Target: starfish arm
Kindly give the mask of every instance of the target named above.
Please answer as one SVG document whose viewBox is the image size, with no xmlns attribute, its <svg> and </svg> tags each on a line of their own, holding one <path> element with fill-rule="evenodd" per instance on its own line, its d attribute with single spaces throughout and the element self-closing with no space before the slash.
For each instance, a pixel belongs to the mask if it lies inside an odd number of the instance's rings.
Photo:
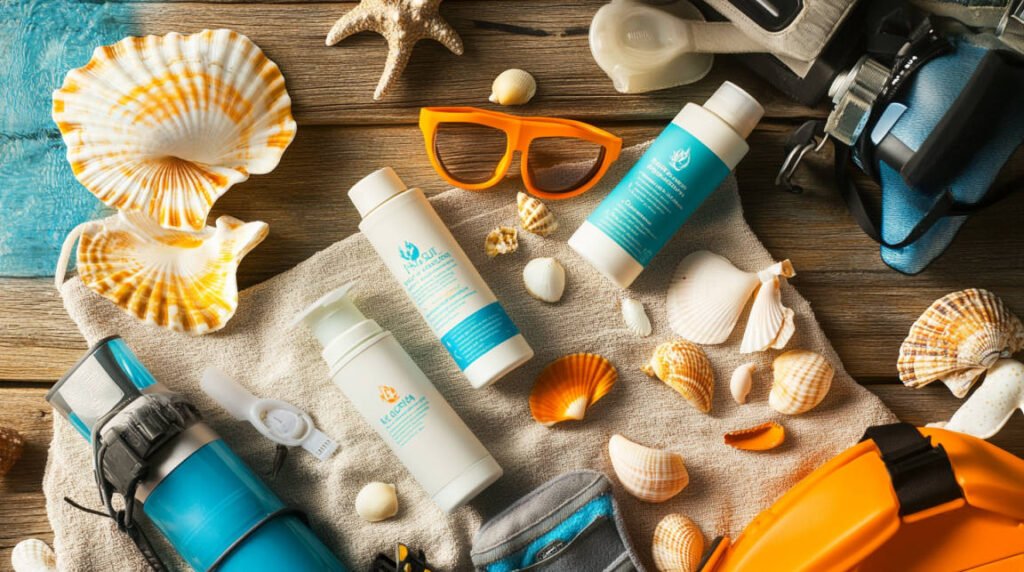
<svg viewBox="0 0 1024 572">
<path fill-rule="evenodd" d="M 437 41 L 457 55 L 462 55 L 464 50 L 462 41 L 458 33 L 449 23 L 439 16 L 437 16 L 429 21 L 426 25 L 423 36 Z"/>
<path fill-rule="evenodd" d="M 416 39 L 404 38 L 394 38 L 389 40 L 389 49 L 385 67 L 374 94 L 374 99 L 379 100 L 385 96 L 390 89 L 394 82 L 400 76 L 407 64 L 411 56 Z"/>
<path fill-rule="evenodd" d="M 382 27 L 378 19 L 377 15 L 365 9 L 364 5 L 359 5 L 351 10 L 336 21 L 326 38 L 326 45 L 332 46 L 346 38 L 357 33 L 369 30 L 380 32 Z"/>
</svg>

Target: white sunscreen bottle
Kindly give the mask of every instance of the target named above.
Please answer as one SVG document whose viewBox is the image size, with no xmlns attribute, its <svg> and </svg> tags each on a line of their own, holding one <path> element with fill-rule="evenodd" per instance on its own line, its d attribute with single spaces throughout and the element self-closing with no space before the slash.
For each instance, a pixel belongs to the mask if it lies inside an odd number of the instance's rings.
<svg viewBox="0 0 1024 572">
<path fill-rule="evenodd" d="M 323 346 L 322 356 L 328 365 L 331 378 L 370 425 L 374 428 L 420 485 L 443 511 L 450 512 L 466 503 L 502 476 L 502 469 L 390 332 L 382 329 L 376 321 L 366 318 L 349 297 L 353 282 L 330 293 L 311 305 L 295 319 L 295 323 L 304 322 Z"/>
<path fill-rule="evenodd" d="M 391 168 L 383 168 L 368 175 L 353 186 L 348 194 L 362 218 L 359 227 L 474 388 L 482 388 L 496 381 L 533 357 L 533 351 L 420 189 L 407 187 Z"/>
<path fill-rule="evenodd" d="M 749 150 L 746 139 L 764 114 L 764 108 L 751 96 L 731 82 L 726 82 L 701 106 L 690 103 L 683 108 L 626 175 L 571 237 L 568 244 L 594 267 L 619 287 L 626 288 L 638 277 L 644 268 L 706 199 L 722 182 Z"/>
</svg>

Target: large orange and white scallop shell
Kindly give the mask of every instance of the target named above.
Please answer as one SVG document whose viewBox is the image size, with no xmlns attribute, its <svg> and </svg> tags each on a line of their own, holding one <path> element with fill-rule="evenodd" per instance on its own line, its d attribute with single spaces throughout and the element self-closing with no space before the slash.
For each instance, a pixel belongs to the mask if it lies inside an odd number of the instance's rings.
<svg viewBox="0 0 1024 572">
<path fill-rule="evenodd" d="M 964 397 L 978 378 L 1001 357 L 1008 357 L 1024 348 L 1024 324 L 994 293 L 980 289 L 967 289 L 951 293 L 933 302 L 911 327 L 907 337 L 901 346 L 897 366 L 902 383 L 916 389 L 937 380 L 942 380 L 957 397 Z"/>
<path fill-rule="evenodd" d="M 244 222 L 228 216 L 218 217 L 215 227 L 207 227 L 202 233 L 191 233 L 162 229 L 144 215 L 121 212 L 111 217 L 81 225 L 76 269 L 85 285 L 141 320 L 174 330 L 197 335 L 221 329 L 233 315 L 238 303 L 236 271 L 241 259 L 268 235 L 268 226 L 262 222 Z"/>
<path fill-rule="evenodd" d="M 635 497 L 646 502 L 657 503 L 667 501 L 683 490 L 689 483 L 689 476 L 681 455 L 675 452 L 647 447 L 636 443 L 616 433 L 610 438 L 608 448 L 613 470 L 626 491 Z"/>
<path fill-rule="evenodd" d="M 822 402 L 829 391 L 834 374 L 834 369 L 825 357 L 810 350 L 791 350 L 780 355 L 773 361 L 773 385 L 769 395 L 769 405 L 775 410 L 783 414 L 796 415 L 807 412 Z"/>
<path fill-rule="evenodd" d="M 655 350 L 649 362 L 641 368 L 648 376 L 655 377 L 671 387 L 679 393 L 692 405 L 703 413 L 708 413 L 711 409 L 714 390 L 714 376 L 710 362 L 702 349 L 697 345 L 685 340 L 676 340 L 660 344 Z"/>
<path fill-rule="evenodd" d="M 655 529 L 652 542 L 652 556 L 656 569 L 660 572 L 697 572 L 704 549 L 705 540 L 698 526 L 686 516 L 677 513 L 673 513 L 664 517 L 658 524 Z"/>
<path fill-rule="evenodd" d="M 103 202 L 122 211 L 143 212 L 168 229 L 202 231 L 213 203 L 233 185 L 246 180 L 251 175 L 273 171 L 297 131 L 281 70 L 247 37 L 231 30 L 206 30 L 193 35 L 169 34 L 162 36 L 128 37 L 114 44 L 97 48 L 86 66 L 69 71 L 61 88 L 53 93 L 53 116 L 68 149 L 67 157 L 78 180 Z"/>
<path fill-rule="evenodd" d="M 544 368 L 538 377 L 529 397 L 529 404 L 532 416 L 538 422 L 547 426 L 568 420 L 582 420 L 588 408 L 607 394 L 613 387 L 617 379 L 617 372 L 614 366 L 605 358 L 599 355 L 587 353 L 578 353 L 565 356 L 556 360 Z"/>
</svg>

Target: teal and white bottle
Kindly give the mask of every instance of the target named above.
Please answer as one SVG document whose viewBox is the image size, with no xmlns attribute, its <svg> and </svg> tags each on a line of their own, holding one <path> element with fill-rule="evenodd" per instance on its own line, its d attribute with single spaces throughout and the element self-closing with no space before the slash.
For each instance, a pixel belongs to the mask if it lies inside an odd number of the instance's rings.
<svg viewBox="0 0 1024 572">
<path fill-rule="evenodd" d="M 749 150 L 746 139 L 763 115 L 764 109 L 753 97 L 731 82 L 726 82 L 701 106 L 690 103 L 683 108 L 626 175 L 570 238 L 569 245 L 595 268 L 618 286 L 626 289 L 640 275 L 644 268 L 706 199 L 722 182 Z"/>
</svg>

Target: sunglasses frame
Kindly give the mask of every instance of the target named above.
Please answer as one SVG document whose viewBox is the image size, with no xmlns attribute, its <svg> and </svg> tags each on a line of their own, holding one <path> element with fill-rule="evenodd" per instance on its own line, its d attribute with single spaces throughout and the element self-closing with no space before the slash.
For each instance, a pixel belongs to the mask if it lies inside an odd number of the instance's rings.
<svg viewBox="0 0 1024 572">
<path fill-rule="evenodd" d="M 611 164 L 617 160 L 622 146 L 622 139 L 602 129 L 582 122 L 566 119 L 543 117 L 522 117 L 471 107 L 423 107 L 420 112 L 419 125 L 423 135 L 428 156 L 433 167 L 447 182 L 459 188 L 472 191 L 486 190 L 497 184 L 506 176 L 517 150 L 521 157 L 520 163 L 522 179 L 527 191 L 537 197 L 554 200 L 566 199 L 580 195 L 594 186 L 606 173 Z M 505 153 L 496 166 L 490 179 L 483 182 L 469 183 L 460 180 L 448 172 L 437 152 L 435 143 L 438 126 L 445 123 L 466 123 L 494 128 L 505 133 L 507 142 Z M 578 139 L 601 145 L 603 152 L 600 158 L 600 163 L 589 179 L 574 187 L 561 192 L 544 190 L 536 185 L 528 168 L 530 144 L 536 139 L 554 137 Z"/>
</svg>

